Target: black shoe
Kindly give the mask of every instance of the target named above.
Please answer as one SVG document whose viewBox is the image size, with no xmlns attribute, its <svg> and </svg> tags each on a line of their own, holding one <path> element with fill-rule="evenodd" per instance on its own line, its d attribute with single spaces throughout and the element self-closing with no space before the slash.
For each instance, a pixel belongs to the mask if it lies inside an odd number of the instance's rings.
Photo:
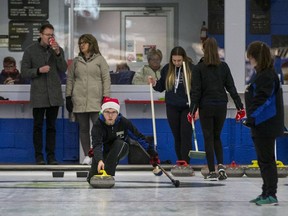
<svg viewBox="0 0 288 216">
<path fill-rule="evenodd" d="M 213 181 L 217 181 L 218 179 L 218 174 L 217 176 L 216 172 L 211 172 L 203 179 L 206 180 Z"/>
<path fill-rule="evenodd" d="M 36 163 L 38 165 L 45 165 L 46 164 L 44 160 L 37 160 Z"/>
<path fill-rule="evenodd" d="M 43 156 L 38 156 L 36 159 L 36 164 L 39 165 L 45 165 L 46 164 L 43 158 Z"/>
<path fill-rule="evenodd" d="M 55 159 L 52 159 L 48 160 L 48 165 L 58 165 L 58 163 Z"/>
</svg>

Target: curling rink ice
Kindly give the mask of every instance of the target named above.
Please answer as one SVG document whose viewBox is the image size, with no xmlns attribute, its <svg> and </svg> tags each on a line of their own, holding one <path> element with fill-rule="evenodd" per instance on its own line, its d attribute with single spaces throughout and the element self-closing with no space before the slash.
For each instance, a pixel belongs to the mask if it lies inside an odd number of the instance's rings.
<svg viewBox="0 0 288 216">
<path fill-rule="evenodd" d="M 52 178 L 52 171 L 0 171 L 0 215 L 3 216 L 49 216 L 83 216 L 93 215 L 118 216 L 131 216 L 135 215 L 152 216 L 173 216 L 177 215 L 202 216 L 218 215 L 241 216 L 247 215 L 252 216 L 262 215 L 269 216 L 284 216 L 288 215 L 288 178 L 279 178 L 278 191 L 279 206 L 259 206 L 249 203 L 249 201 L 259 195 L 262 182 L 260 178 L 250 178 L 246 177 L 236 178 L 230 178 L 225 181 L 209 182 L 211 181 L 204 181 L 200 171 L 196 171 L 194 177 L 172 177 L 180 182 L 180 187 L 176 188 L 164 174 L 159 177 L 154 176 L 151 171 L 117 171 L 115 178 L 115 186 L 110 189 L 94 189 L 89 186 L 85 178 L 76 178 L 76 171 L 66 171 L 63 178 Z"/>
</svg>

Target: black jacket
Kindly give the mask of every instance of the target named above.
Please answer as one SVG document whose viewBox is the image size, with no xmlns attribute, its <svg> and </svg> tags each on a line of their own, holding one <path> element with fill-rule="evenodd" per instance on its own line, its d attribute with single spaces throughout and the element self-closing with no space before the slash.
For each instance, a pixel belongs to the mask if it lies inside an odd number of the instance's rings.
<svg viewBox="0 0 288 216">
<path fill-rule="evenodd" d="M 275 71 L 266 69 L 265 71 L 257 72 L 255 76 L 251 81 L 251 82 L 246 89 L 245 94 L 245 101 L 247 114 L 247 118 L 246 122 L 251 128 L 252 136 L 257 137 L 275 137 L 283 135 L 284 131 L 284 119 L 283 96 L 282 87 L 278 77 Z"/>
<path fill-rule="evenodd" d="M 155 87 L 152 88 L 157 91 L 162 92 L 166 89 L 165 96 L 165 100 L 166 104 L 178 107 L 187 107 L 188 109 L 188 100 L 186 92 L 185 82 L 184 78 L 183 67 L 181 67 L 180 71 L 179 70 L 179 68 L 176 68 L 176 77 L 177 77 L 179 72 L 180 72 L 180 73 L 179 78 L 179 83 L 178 87 L 175 93 L 175 87 L 174 85 L 173 90 L 167 91 L 166 88 L 166 79 L 169 67 L 169 64 L 167 64 L 162 68 L 161 73 L 161 77 L 157 82 Z M 190 62 L 188 65 L 189 66 L 191 71 L 193 71 L 194 64 L 193 66 Z"/>
<path fill-rule="evenodd" d="M 191 103 L 191 111 L 194 113 L 198 107 L 202 108 L 200 107 L 207 105 L 227 104 L 228 98 L 226 91 L 228 91 L 234 102 L 237 109 L 243 109 L 243 105 L 239 96 L 236 89 L 232 75 L 228 66 L 225 62 L 221 62 L 221 64 L 217 66 L 208 66 L 203 63 L 205 62 L 199 62 L 195 67 L 192 74 L 192 80 Z"/>
<path fill-rule="evenodd" d="M 103 152 L 108 153 L 113 143 L 116 139 L 120 139 L 128 143 L 128 137 L 139 142 L 144 149 L 148 151 L 154 147 L 153 144 L 154 143 L 150 144 L 146 141 L 146 137 L 141 133 L 133 125 L 131 122 L 120 114 L 118 116 L 116 120 L 114 125 L 109 125 L 105 124 L 105 119 L 102 113 L 99 117 L 93 126 L 92 131 L 92 143 L 94 151 L 94 157 L 97 162 L 103 159 Z"/>
</svg>

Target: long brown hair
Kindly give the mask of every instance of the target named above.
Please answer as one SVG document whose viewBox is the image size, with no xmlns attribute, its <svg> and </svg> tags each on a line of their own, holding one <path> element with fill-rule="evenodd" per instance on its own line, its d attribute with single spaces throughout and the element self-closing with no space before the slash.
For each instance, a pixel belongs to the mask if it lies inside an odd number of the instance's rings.
<svg viewBox="0 0 288 216">
<path fill-rule="evenodd" d="M 215 66 L 220 64 L 221 62 L 218 52 L 218 47 L 216 39 L 212 37 L 208 38 L 207 38 L 203 44 L 204 56 L 204 64 L 207 65 L 213 65 Z"/>
<path fill-rule="evenodd" d="M 177 55 L 182 56 L 185 63 L 187 75 L 188 83 L 189 86 L 188 87 L 190 91 L 191 87 L 192 72 L 190 69 L 188 62 L 192 63 L 191 62 L 191 58 L 188 58 L 185 51 L 182 47 L 178 46 L 179 47 L 174 47 L 171 51 L 168 71 L 166 79 L 166 90 L 168 91 L 172 90 L 175 84 L 175 66 L 172 61 L 172 56 Z M 185 79 L 184 75 L 183 78 Z M 184 84 L 185 86 L 185 81 Z"/>
<path fill-rule="evenodd" d="M 259 41 L 254 41 L 248 45 L 247 52 L 247 58 L 251 58 L 250 57 L 254 58 L 257 63 L 256 67 L 255 65 L 255 70 L 258 72 L 269 68 L 273 68 L 273 65 L 274 63 L 271 55 L 270 48 L 266 43 Z"/>
<path fill-rule="evenodd" d="M 83 55 L 83 53 L 81 53 L 81 49 L 80 48 L 81 42 L 89 43 L 89 50 L 90 54 L 99 54 L 101 55 L 99 48 L 98 43 L 95 37 L 91 34 L 84 34 L 79 37 L 78 41 L 79 51 L 80 49 L 79 55 Z"/>
</svg>

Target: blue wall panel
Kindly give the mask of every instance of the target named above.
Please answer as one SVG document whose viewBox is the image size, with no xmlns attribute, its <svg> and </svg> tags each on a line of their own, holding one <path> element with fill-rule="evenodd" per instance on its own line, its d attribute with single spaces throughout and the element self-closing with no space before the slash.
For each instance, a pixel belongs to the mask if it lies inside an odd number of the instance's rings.
<svg viewBox="0 0 288 216">
<path fill-rule="evenodd" d="M 264 42 L 271 46 L 272 35 L 287 35 L 288 33 L 288 21 L 287 17 L 288 5 L 288 1 L 286 0 L 271 0 L 271 29 L 270 34 L 250 34 L 249 25 L 250 27 L 250 0 L 246 0 L 246 46 L 252 42 L 253 41 L 259 40 Z M 209 36 L 214 36 L 217 41 L 220 48 L 224 48 L 224 35 L 219 35 L 209 34 Z M 209 24 L 208 22 L 208 26 L 209 28 Z"/>
<path fill-rule="evenodd" d="M 13 163 L 22 164 L 34 164 L 34 152 L 32 135 L 33 127 L 33 120 L 29 119 L 0 119 L 0 123 L 1 129 L 0 133 L 1 137 L 0 146 L 0 163 L 5 164 Z M 238 123 L 233 119 L 226 119 L 221 136 L 222 140 L 224 157 L 224 164 L 230 164 L 233 160 L 238 164 L 250 164 L 252 160 L 256 159 L 256 155 L 249 129 Z M 78 125 L 75 123 L 71 123 L 66 119 L 57 121 L 57 135 L 56 158 L 61 164 L 79 164 L 79 144 Z M 168 123 L 166 119 L 156 119 L 157 139 L 157 147 L 161 160 L 164 161 L 170 160 L 173 164 L 177 160 L 174 148 L 174 140 Z M 288 137 L 282 137 L 277 139 L 277 156 L 284 164 L 288 164 Z M 151 119 L 132 119 L 133 124 L 145 135 L 152 135 L 153 133 Z M 204 151 L 204 142 L 200 122 L 199 120 L 195 123 L 196 129 L 198 145 L 200 151 Z M 200 165 L 205 165 L 207 160 L 191 159 L 191 164 Z M 127 158 L 120 164 L 127 164 L 128 162 Z M 195 150 L 193 139 L 192 140 L 192 149 Z M 14 133 L 10 133 L 15 129 Z M 44 135 L 45 133 L 45 126 L 44 128 Z"/>
<path fill-rule="evenodd" d="M 1 138 L 0 145 L 0 163 L 9 164 L 13 163 L 26 164 L 34 163 L 35 161 L 34 157 L 33 136 L 33 119 L 0 119 L 0 134 Z M 56 141 L 56 151 L 55 149 L 56 159 L 61 163 L 78 163 L 79 159 L 79 144 L 78 125 L 75 123 L 71 123 L 67 120 L 58 119 L 56 125 L 57 132 Z M 44 123 L 43 132 L 43 148 L 45 148 L 45 133 L 46 128 Z"/>
</svg>

